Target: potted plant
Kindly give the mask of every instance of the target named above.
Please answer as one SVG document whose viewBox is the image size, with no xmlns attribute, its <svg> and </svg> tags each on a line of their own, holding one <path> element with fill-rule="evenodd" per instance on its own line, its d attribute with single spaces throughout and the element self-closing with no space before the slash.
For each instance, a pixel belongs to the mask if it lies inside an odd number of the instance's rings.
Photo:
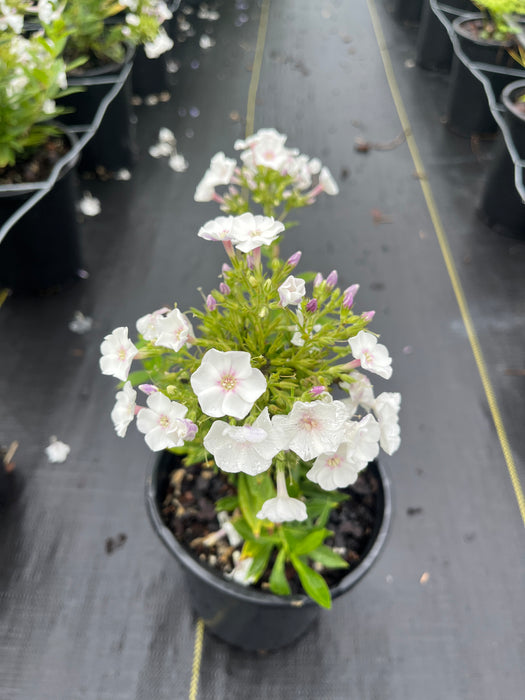
<svg viewBox="0 0 525 700">
<path fill-rule="evenodd" d="M 365 468 L 378 457 L 380 446 L 391 455 L 398 447 L 400 394 L 384 392 L 375 397 L 371 382 L 360 369 L 388 379 L 393 372 L 388 351 L 367 328 L 375 313 L 357 313 L 354 308 L 357 284 L 340 291 L 337 273 L 298 276 L 296 271 L 301 255 L 298 251 L 286 260 L 279 258 L 279 242 L 286 225 L 267 212 L 280 212 L 281 219 L 293 208 L 313 203 L 322 192 L 337 194 L 338 188 L 329 171 L 318 161 L 285 146 L 286 137 L 272 129 L 264 129 L 235 146 L 241 150 L 242 167 L 221 152 L 215 155 L 195 194 L 198 201 L 216 199 L 227 214 L 207 222 L 197 233 L 203 240 L 222 243 L 229 261 L 223 265 L 220 285 L 206 296 L 203 308 L 192 308 L 189 313 L 164 307 L 137 320 L 139 339 L 135 346 L 124 327 L 116 328 L 101 344 L 100 370 L 122 381 L 111 416 L 118 435 L 123 437 L 133 419 L 149 447 L 162 455 L 147 483 L 148 509 L 156 531 L 182 565 L 189 582 L 193 603 L 211 631 L 230 643 L 248 649 L 272 649 L 288 643 L 304 632 L 320 609 L 331 607 L 331 598 L 343 593 L 370 567 L 384 541 L 389 520 L 389 487 L 381 467 Z M 343 532 L 363 535 L 359 553 L 346 546 Z M 378 511 L 359 524 L 354 518 L 366 502 Z M 129 375 L 132 361 L 139 360 L 143 367 Z M 224 197 L 215 191 L 220 185 L 230 188 Z M 258 204 L 263 214 L 246 211 Z M 145 398 L 138 400 L 135 385 Z M 352 501 L 348 489 L 355 484 Z"/>
<path fill-rule="evenodd" d="M 416 63 L 421 67 L 427 70 L 441 72 L 449 72 L 451 67 L 453 55 L 453 49 L 449 34 L 449 28 L 453 19 L 466 12 L 472 12 L 476 9 L 470 0 L 449 0 L 445 3 L 438 2 L 438 0 L 428 0 L 423 5 L 421 19 L 417 36 L 416 49 Z M 438 14 L 445 18 L 446 25 L 442 23 Z"/>
<path fill-rule="evenodd" d="M 73 168 L 77 158 L 71 156 L 76 139 L 67 129 L 54 121 L 66 112 L 57 101 L 67 93 L 66 66 L 62 56 L 68 32 L 56 33 L 54 41 L 40 33 L 24 36 L 12 30 L 14 19 L 11 13 L 11 24 L 0 36 L 0 224 L 3 230 L 0 240 L 0 285 L 19 291 L 35 291 L 62 284 L 76 276 L 80 263 L 79 237 L 75 211 L 76 195 L 76 182 Z M 14 226 L 7 228 L 7 223 L 33 196 L 35 203 Z M 22 30 L 22 23 L 16 23 L 16 29 Z"/>
<path fill-rule="evenodd" d="M 479 69 L 488 79 L 496 101 L 498 101 L 503 87 L 522 73 L 519 65 L 508 52 L 515 44 L 515 35 L 520 32 L 520 25 L 513 17 L 513 13 L 523 12 L 523 4 L 517 0 L 476 0 L 475 4 L 482 12 L 458 17 L 452 24 L 459 46 L 465 57 L 465 63 L 456 56 L 453 63 L 446 115 L 448 128 L 462 135 L 495 133 L 497 125 L 491 113 L 483 85 L 470 69 L 480 63 Z"/>
</svg>

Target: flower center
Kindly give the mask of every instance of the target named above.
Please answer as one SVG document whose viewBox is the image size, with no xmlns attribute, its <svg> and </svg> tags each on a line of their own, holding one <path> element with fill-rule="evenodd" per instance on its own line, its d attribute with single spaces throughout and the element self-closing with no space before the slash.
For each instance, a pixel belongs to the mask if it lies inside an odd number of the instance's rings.
<svg viewBox="0 0 525 700">
<path fill-rule="evenodd" d="M 267 160 L 273 160 L 275 157 L 275 152 L 271 150 L 268 150 L 264 152 L 264 158 Z"/>
<path fill-rule="evenodd" d="M 300 420 L 301 427 L 308 432 L 312 432 L 320 428 L 319 423 L 317 419 L 310 415 L 304 415 Z"/>
<path fill-rule="evenodd" d="M 159 418 L 159 425 L 162 429 L 166 429 L 169 427 L 170 423 L 168 416 L 165 415 L 165 414 L 161 414 Z"/>
<path fill-rule="evenodd" d="M 120 346 L 117 352 L 117 356 L 120 361 L 125 361 L 126 359 L 126 349 L 123 347 L 125 346 Z"/>
<path fill-rule="evenodd" d="M 373 356 L 370 350 L 364 350 L 362 354 L 364 358 L 367 363 L 372 363 L 373 361 Z"/>
<path fill-rule="evenodd" d="M 341 457 L 337 455 L 333 455 L 327 459 L 326 462 L 326 467 L 330 469 L 331 470 L 333 470 L 339 467 L 342 461 Z"/>
<path fill-rule="evenodd" d="M 230 373 L 222 375 L 220 382 L 221 388 L 226 392 L 233 391 L 237 384 L 237 379 L 231 371 Z"/>
</svg>

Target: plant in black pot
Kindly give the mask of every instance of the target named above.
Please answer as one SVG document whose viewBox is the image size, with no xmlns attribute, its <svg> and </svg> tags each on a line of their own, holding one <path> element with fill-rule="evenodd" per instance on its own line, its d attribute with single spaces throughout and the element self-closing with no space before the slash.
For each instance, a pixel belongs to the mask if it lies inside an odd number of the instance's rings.
<svg viewBox="0 0 525 700">
<path fill-rule="evenodd" d="M 0 36 L 0 220 L 5 236 L 0 242 L 0 285 L 17 290 L 40 290 L 60 284 L 75 276 L 80 265 L 80 256 L 75 211 L 76 190 L 73 169 L 75 159 L 67 158 L 75 142 L 74 136 L 54 120 L 66 111 L 57 101 L 72 90 L 67 88 L 66 65 L 62 56 L 68 32 L 57 33 L 53 40 L 39 32 L 26 37 L 7 27 Z M 7 230 L 7 222 L 38 192 L 43 194 L 19 221 Z"/>
<path fill-rule="evenodd" d="M 162 454 L 148 482 L 148 508 L 156 531 L 184 568 L 195 609 L 213 633 L 233 644 L 248 649 L 272 649 L 291 642 L 305 630 L 321 608 L 330 608 L 332 598 L 342 594 L 369 568 L 383 542 L 389 518 L 389 490 L 383 471 L 375 462 L 381 447 L 391 455 L 400 444 L 398 418 L 401 396 L 387 391 L 376 396 L 366 372 L 388 379 L 393 374 L 389 352 L 367 328 L 375 313 L 357 313 L 354 305 L 358 284 L 340 290 L 337 273 L 298 274 L 299 251 L 286 260 L 279 258 L 279 242 L 287 227 L 268 213 L 254 214 L 248 209 L 285 210 L 313 203 L 322 192 L 336 194 L 337 184 L 320 162 L 285 146 L 286 137 L 271 129 L 264 129 L 238 145 L 243 165 L 218 152 L 197 191 L 201 200 L 219 185 L 229 185 L 229 199 L 216 195 L 224 209 L 246 212 L 211 219 L 197 233 L 206 241 L 223 243 L 228 262 L 223 265 L 220 284 L 206 296 L 203 306 L 184 313 L 178 308 L 161 308 L 137 320 L 139 339 L 136 345 L 129 339 L 127 327 L 116 328 L 101 344 L 100 370 L 122 381 L 111 416 L 121 438 L 134 418 L 150 449 Z M 142 367 L 129 375 L 132 361 L 139 360 Z"/>
<path fill-rule="evenodd" d="M 474 4 L 483 12 L 458 17 L 453 23 L 454 32 L 463 55 L 463 61 L 457 55 L 453 62 L 447 109 L 447 124 L 452 131 L 468 136 L 475 134 L 481 135 L 494 133 L 497 129 L 497 125 L 492 115 L 483 83 L 472 73 L 472 68 L 477 69 L 488 82 L 488 86 L 497 103 L 504 86 L 523 75 L 521 67 L 512 57 L 509 51 L 516 46 L 516 35 L 522 30 L 519 21 L 525 13 L 525 3 L 521 0 L 477 0 Z"/>
</svg>

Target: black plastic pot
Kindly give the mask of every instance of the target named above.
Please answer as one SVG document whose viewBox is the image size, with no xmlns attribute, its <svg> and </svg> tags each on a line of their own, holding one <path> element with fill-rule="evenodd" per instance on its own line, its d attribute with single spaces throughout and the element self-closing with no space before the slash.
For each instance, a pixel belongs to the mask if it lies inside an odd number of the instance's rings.
<svg viewBox="0 0 525 700">
<path fill-rule="evenodd" d="M 6 287 L 16 292 L 42 292 L 56 289 L 77 278 L 82 264 L 79 227 L 77 222 L 76 203 L 78 198 L 76 173 L 74 167 L 78 160 L 77 156 L 66 161 L 54 185 L 8 232 L 0 244 L 0 287 Z M 21 187 L 14 192 L 7 186 L 0 186 L 0 225 L 4 223 L 35 194 L 35 190 Z M 65 129 L 64 131 L 72 146 L 76 141 L 76 137 Z"/>
<path fill-rule="evenodd" d="M 489 107 L 485 90 L 482 83 L 458 57 L 454 55 L 448 98 L 446 121 L 448 128 L 455 133 L 468 137 L 475 135 L 483 136 L 495 133 L 498 127 Z M 517 70 L 521 68 L 508 53 L 509 43 L 482 40 L 474 38 L 468 30 L 468 22 L 480 20 L 481 14 L 473 14 L 458 18 L 453 22 L 454 31 L 459 41 L 461 49 L 471 64 L 485 64 L 489 69 L 485 73 L 490 82 L 495 99 L 499 100 L 501 92 L 508 83 L 516 80 Z M 490 72 L 490 66 L 498 66 L 498 72 Z"/>
<path fill-rule="evenodd" d="M 393 9 L 393 16 L 399 21 L 406 23 L 414 24 L 419 22 L 422 12 L 423 0 L 394 0 Z"/>
<path fill-rule="evenodd" d="M 426 0 L 423 5 L 416 46 L 416 63 L 421 67 L 427 70 L 439 72 L 450 72 L 454 52 L 448 31 L 436 15 L 432 8 L 432 4 L 444 7 L 451 8 L 452 12 L 445 13 L 448 18 L 452 17 L 451 21 L 458 14 L 462 12 L 471 12 L 475 10 L 470 0 L 449 0 L 444 3 L 437 3 Z"/>
<path fill-rule="evenodd" d="M 201 563 L 182 547 L 162 521 L 160 511 L 168 486 L 170 472 L 180 464 L 179 457 L 165 451 L 158 459 L 146 484 L 146 506 L 154 529 L 167 548 L 182 566 L 192 603 L 197 615 L 203 619 L 208 630 L 221 639 L 236 647 L 251 651 L 274 650 L 292 643 L 303 634 L 318 616 L 320 607 L 305 595 L 298 595 L 281 597 L 227 580 L 216 571 Z M 380 515 L 368 550 L 359 565 L 346 576 L 332 591 L 332 597 L 336 598 L 347 592 L 365 575 L 377 558 L 385 542 L 391 519 L 392 508 L 390 482 L 382 466 L 375 462 L 367 468 L 373 469 L 380 485 L 378 497 Z"/>
<path fill-rule="evenodd" d="M 63 121 L 73 127 L 90 127 L 97 117 L 101 104 L 112 90 L 116 93 L 108 106 L 94 135 L 87 143 L 83 150 L 79 166 L 80 170 L 95 171 L 99 165 L 110 171 L 133 167 L 136 157 L 135 127 L 132 121 L 131 100 L 132 96 L 130 72 L 133 50 L 128 48 L 126 60 L 123 64 L 110 63 L 103 66 L 83 71 L 80 75 L 70 76 L 69 85 L 83 87 L 84 91 L 66 96 L 61 103 L 65 106 L 71 107 L 74 111 L 64 116 Z"/>
<path fill-rule="evenodd" d="M 142 46 L 136 49 L 133 65 L 132 76 L 132 88 L 133 94 L 143 97 L 153 94 L 158 94 L 168 90 L 168 86 L 166 62 L 165 53 L 154 59 L 148 58 Z"/>
<path fill-rule="evenodd" d="M 489 226 L 499 233 L 517 238 L 525 239 L 525 206 L 515 186 L 515 166 L 502 135 L 496 146 L 494 158 L 484 184 L 479 211 L 481 217 Z M 505 87 L 501 96 L 505 111 L 505 120 L 509 130 L 513 146 L 519 159 L 525 160 L 525 115 L 515 109 L 515 102 L 520 96 L 525 95 L 525 80 L 514 82 Z"/>
</svg>

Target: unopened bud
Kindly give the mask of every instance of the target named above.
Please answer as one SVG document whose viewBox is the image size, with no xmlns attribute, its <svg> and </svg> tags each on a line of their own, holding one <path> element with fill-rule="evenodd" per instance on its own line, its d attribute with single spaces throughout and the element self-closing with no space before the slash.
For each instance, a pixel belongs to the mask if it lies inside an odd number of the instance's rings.
<svg viewBox="0 0 525 700">
<path fill-rule="evenodd" d="M 138 388 L 144 393 L 147 395 L 149 395 L 158 391 L 157 387 L 151 384 L 140 384 Z"/>
<path fill-rule="evenodd" d="M 351 309 L 354 303 L 354 294 L 350 293 L 345 293 L 342 304 L 345 309 Z"/>
<path fill-rule="evenodd" d="M 248 278 L 249 283 L 253 288 L 257 287 L 257 282 L 256 278 L 252 275 L 251 274 Z"/>
<path fill-rule="evenodd" d="M 349 294 L 356 295 L 358 290 L 359 290 L 360 286 L 359 284 L 353 284 L 344 290 L 343 294 L 345 295 Z"/>
<path fill-rule="evenodd" d="M 318 385 L 313 387 L 312 387 L 309 392 L 309 393 L 315 397 L 319 396 L 324 393 L 327 389 L 324 385 Z"/>
<path fill-rule="evenodd" d="M 316 298 L 313 298 L 307 302 L 306 307 L 305 307 L 307 312 L 312 313 L 318 310 L 318 303 Z"/>
<path fill-rule="evenodd" d="M 370 322 L 374 317 L 376 312 L 373 309 L 372 311 L 368 311 L 361 314 L 361 317 L 367 321 Z"/>
<path fill-rule="evenodd" d="M 215 310 L 217 306 L 217 302 L 213 296 L 213 295 L 209 294 L 206 300 L 206 306 L 208 310 L 213 311 Z"/>
<path fill-rule="evenodd" d="M 248 268 L 252 270 L 253 270 L 255 266 L 255 261 L 254 256 L 250 255 L 247 255 L 247 259 L 246 257 Z"/>
<path fill-rule="evenodd" d="M 337 284 L 338 278 L 338 274 L 336 270 L 332 270 L 334 271 L 331 271 L 326 279 L 326 283 L 328 287 L 332 288 L 336 286 Z"/>
<path fill-rule="evenodd" d="M 265 305 L 264 307 L 262 307 L 258 314 L 260 318 L 265 318 L 268 314 L 268 309 Z"/>
<path fill-rule="evenodd" d="M 225 263 L 223 263 L 222 268 L 222 272 L 223 274 L 228 272 L 232 270 L 232 268 L 229 264 Z"/>
<path fill-rule="evenodd" d="M 314 289 L 319 286 L 320 286 L 323 281 L 323 277 L 321 273 L 317 273 L 314 279 L 313 285 L 314 287 Z"/>
<path fill-rule="evenodd" d="M 230 288 L 226 283 L 222 282 L 221 282 L 219 286 L 220 291 L 223 295 L 227 296 L 231 293 L 231 289 Z"/>
<path fill-rule="evenodd" d="M 298 264 L 300 260 L 302 255 L 301 251 L 298 251 L 295 253 L 288 259 L 286 264 L 289 266 L 294 267 Z"/>
</svg>

